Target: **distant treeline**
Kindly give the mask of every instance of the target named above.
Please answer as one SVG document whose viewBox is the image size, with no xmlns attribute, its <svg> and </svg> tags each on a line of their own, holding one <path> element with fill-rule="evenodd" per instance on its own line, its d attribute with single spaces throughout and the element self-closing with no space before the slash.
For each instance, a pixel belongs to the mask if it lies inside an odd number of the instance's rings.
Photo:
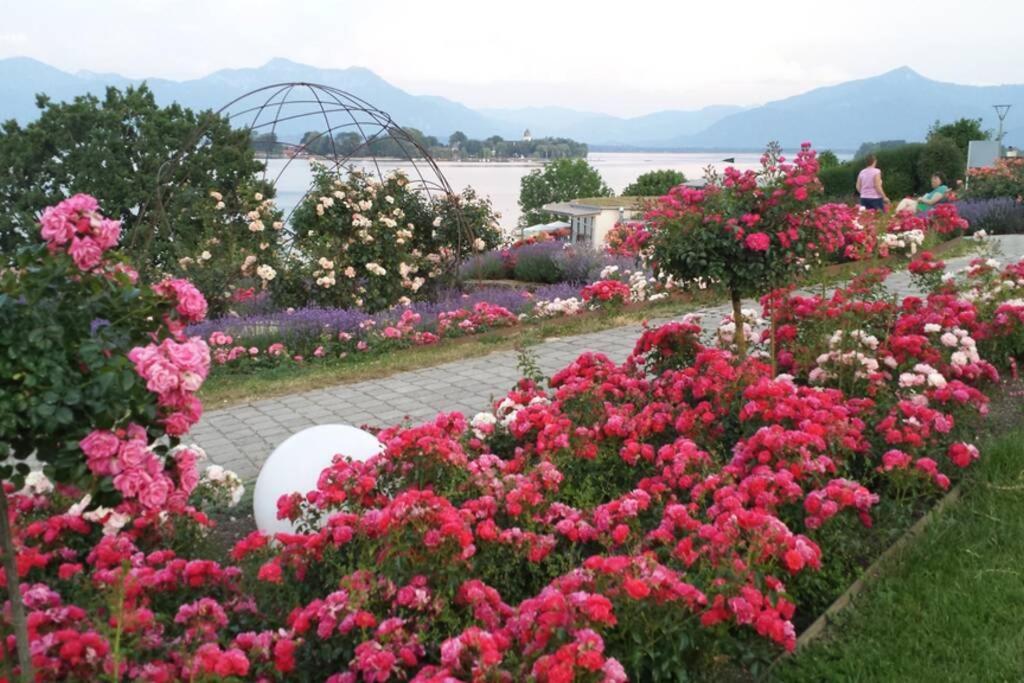
<svg viewBox="0 0 1024 683">
<path fill-rule="evenodd" d="M 588 152 L 587 144 L 565 138 L 544 138 L 525 140 L 506 140 L 496 135 L 483 140 L 473 139 L 460 132 L 453 133 L 446 143 L 433 136 L 426 135 L 414 128 L 405 128 L 405 133 L 435 159 L 476 159 L 480 160 L 525 158 L 538 159 L 585 158 Z M 309 131 L 302 136 L 298 147 L 311 156 L 335 156 L 421 157 L 422 153 L 416 146 L 401 138 L 385 135 L 367 142 L 361 134 L 352 132 L 337 133 L 333 137 L 320 131 Z M 264 133 L 252 137 L 252 147 L 260 154 L 283 156 L 296 153 L 296 144 L 279 141 L 275 133 Z"/>
</svg>

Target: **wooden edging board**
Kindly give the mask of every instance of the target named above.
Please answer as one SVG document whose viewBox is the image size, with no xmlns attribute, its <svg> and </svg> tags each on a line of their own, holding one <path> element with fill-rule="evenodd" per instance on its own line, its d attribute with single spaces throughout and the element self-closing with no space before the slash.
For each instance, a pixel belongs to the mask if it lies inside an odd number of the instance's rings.
<svg viewBox="0 0 1024 683">
<path fill-rule="evenodd" d="M 818 618 L 799 635 L 793 653 L 785 652 L 777 657 L 761 678 L 762 681 L 777 665 L 788 657 L 799 652 L 827 631 L 828 627 L 836 615 L 848 606 L 854 598 L 881 575 L 889 562 L 897 557 L 911 541 L 915 538 L 948 507 L 960 499 L 961 489 L 959 483 L 879 556 Z"/>
</svg>

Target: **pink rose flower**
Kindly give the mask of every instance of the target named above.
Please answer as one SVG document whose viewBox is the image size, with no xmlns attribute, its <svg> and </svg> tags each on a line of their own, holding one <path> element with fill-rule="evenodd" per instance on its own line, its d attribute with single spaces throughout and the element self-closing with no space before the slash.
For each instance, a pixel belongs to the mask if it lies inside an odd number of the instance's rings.
<svg viewBox="0 0 1024 683">
<path fill-rule="evenodd" d="M 113 456 L 118 452 L 121 442 L 117 435 L 110 431 L 106 430 L 94 430 L 79 442 L 79 446 L 86 455 L 91 458 L 108 458 Z"/>
<path fill-rule="evenodd" d="M 131 440 L 122 443 L 119 453 L 119 460 L 125 469 L 136 469 L 142 467 L 151 454 L 145 441 L 135 440 Z"/>
<path fill-rule="evenodd" d="M 103 250 L 111 249 L 117 244 L 120 238 L 121 230 L 121 225 L 119 221 L 103 219 L 99 227 L 95 229 L 93 237 L 98 246 Z"/>
<path fill-rule="evenodd" d="M 149 474 L 139 469 L 127 470 L 114 477 L 114 485 L 121 494 L 127 498 L 137 498 L 141 492 L 149 486 L 152 480 Z"/>
<path fill-rule="evenodd" d="M 770 246 L 770 239 L 767 234 L 760 232 L 748 234 L 745 241 L 746 247 L 754 251 L 767 251 Z"/>
<path fill-rule="evenodd" d="M 73 237 L 68 251 L 77 266 L 83 271 L 89 271 L 96 267 L 102 261 L 102 250 L 98 244 L 90 237 Z"/>
<path fill-rule="evenodd" d="M 180 412 L 174 412 L 167 416 L 163 421 L 164 427 L 167 433 L 172 436 L 180 436 L 186 434 L 190 428 L 192 424 L 184 414 Z"/>
<path fill-rule="evenodd" d="M 66 214 L 57 208 L 52 206 L 45 209 L 40 220 L 42 237 L 47 241 L 55 245 L 62 245 L 68 242 L 74 236 L 74 225 L 67 218 Z"/>
<path fill-rule="evenodd" d="M 146 508 L 150 510 L 161 510 L 174 488 L 173 484 L 169 478 L 165 475 L 160 475 L 150 481 L 149 485 L 142 488 L 138 495 L 139 502 Z"/>
</svg>

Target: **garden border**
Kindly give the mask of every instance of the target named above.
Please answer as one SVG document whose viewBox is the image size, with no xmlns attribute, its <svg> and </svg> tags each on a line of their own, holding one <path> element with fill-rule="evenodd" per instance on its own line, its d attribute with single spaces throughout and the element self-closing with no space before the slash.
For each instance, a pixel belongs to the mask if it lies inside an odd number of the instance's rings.
<svg viewBox="0 0 1024 683">
<path fill-rule="evenodd" d="M 859 593 L 881 578 L 889 563 L 898 559 L 909 543 L 918 536 L 948 508 L 960 500 L 962 491 L 961 484 L 957 484 L 926 513 L 913 524 L 895 541 L 872 562 L 848 588 L 798 636 L 794 650 L 780 654 L 757 680 L 762 681 L 782 662 L 797 654 L 827 632 L 836 615 L 846 609 Z"/>
</svg>

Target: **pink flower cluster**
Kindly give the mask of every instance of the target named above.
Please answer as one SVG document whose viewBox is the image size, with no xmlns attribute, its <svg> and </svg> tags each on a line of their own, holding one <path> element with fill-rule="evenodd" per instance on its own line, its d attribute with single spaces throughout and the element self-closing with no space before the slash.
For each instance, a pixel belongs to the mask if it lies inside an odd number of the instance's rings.
<svg viewBox="0 0 1024 683">
<path fill-rule="evenodd" d="M 48 207 L 44 210 L 40 219 L 41 233 L 51 253 L 64 252 L 69 254 L 78 268 L 83 271 L 92 271 L 102 264 L 104 252 L 116 246 L 120 238 L 120 222 L 105 218 L 100 214 L 97 200 L 89 195 L 77 194 L 54 206 Z"/>
<path fill-rule="evenodd" d="M 210 366 L 210 351 L 206 343 L 198 337 L 181 341 L 166 338 L 159 344 L 153 343 L 132 349 L 128 356 L 135 365 L 136 373 L 146 381 L 147 388 L 156 395 L 161 412 L 161 420 L 167 432 L 173 436 L 181 436 L 200 419 L 202 412 L 202 404 L 195 395 L 208 374 Z"/>
</svg>

